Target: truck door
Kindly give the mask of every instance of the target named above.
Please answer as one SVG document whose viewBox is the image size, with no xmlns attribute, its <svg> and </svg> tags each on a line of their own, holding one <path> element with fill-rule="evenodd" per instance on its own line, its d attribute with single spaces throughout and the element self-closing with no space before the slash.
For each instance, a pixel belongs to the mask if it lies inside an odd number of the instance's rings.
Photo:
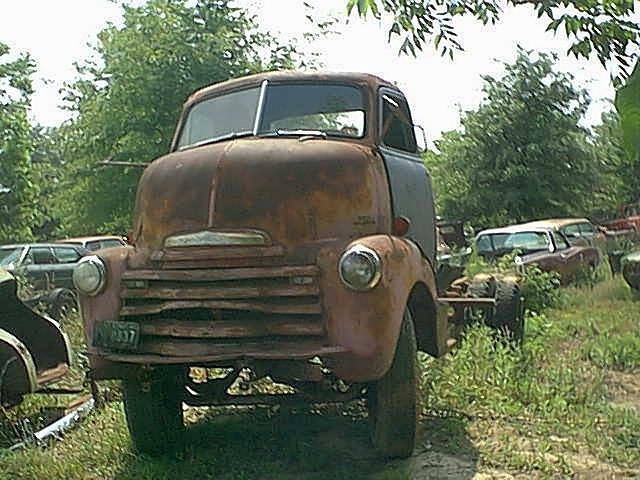
<svg viewBox="0 0 640 480">
<path fill-rule="evenodd" d="M 431 179 L 418 152 L 411 116 L 406 99 L 398 92 L 387 88 L 381 88 L 379 96 L 380 140 L 380 151 L 385 162 L 391 193 L 393 213 L 394 217 L 405 216 L 412 222 L 407 237 L 413 240 L 420 248 L 423 254 L 433 265 L 436 251 L 435 228 L 435 214 Z"/>
</svg>

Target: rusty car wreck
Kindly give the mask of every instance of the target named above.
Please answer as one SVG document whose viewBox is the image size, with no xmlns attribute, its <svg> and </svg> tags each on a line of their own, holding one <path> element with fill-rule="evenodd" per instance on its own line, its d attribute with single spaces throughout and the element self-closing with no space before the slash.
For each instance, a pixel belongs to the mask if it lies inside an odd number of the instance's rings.
<svg viewBox="0 0 640 480">
<path fill-rule="evenodd" d="M 477 234 L 475 243 L 478 254 L 489 261 L 508 254 L 517 254 L 514 260 L 518 266 L 524 267 L 535 265 L 544 271 L 553 271 L 558 273 L 561 281 L 566 284 L 573 280 L 584 270 L 595 269 L 601 262 L 600 252 L 597 247 L 571 243 L 562 230 L 567 224 L 567 220 L 549 219 L 484 230 Z"/>
<path fill-rule="evenodd" d="M 5 407 L 15 406 L 20 403 L 24 395 L 37 392 L 63 377 L 69 369 L 70 361 L 70 349 L 66 336 L 60 329 L 57 323 L 32 311 L 18 299 L 16 279 L 6 271 L 0 270 L 0 406 Z"/>
<path fill-rule="evenodd" d="M 139 183 L 130 246 L 102 250 L 82 259 L 73 275 L 80 297 L 93 379 L 122 378 L 127 422 L 136 449 L 156 454 L 176 443 L 183 428 L 182 405 L 266 404 L 292 402 L 341 402 L 365 397 L 372 420 L 372 440 L 384 456 L 406 457 L 414 447 L 418 407 L 416 349 L 437 357 L 450 350 L 449 313 L 471 305 L 493 307 L 494 298 L 447 298 L 435 279 L 436 246 L 434 206 L 430 179 L 419 154 L 407 100 L 397 87 L 374 76 L 362 74 L 306 74 L 278 72 L 232 80 L 200 90 L 186 101 L 169 153 L 148 165 Z M 292 387 L 295 393 L 280 395 L 232 395 L 228 389 L 235 382 L 248 382 L 265 377 Z M 203 381 L 189 374 L 190 367 L 206 367 L 223 373 Z"/>
</svg>

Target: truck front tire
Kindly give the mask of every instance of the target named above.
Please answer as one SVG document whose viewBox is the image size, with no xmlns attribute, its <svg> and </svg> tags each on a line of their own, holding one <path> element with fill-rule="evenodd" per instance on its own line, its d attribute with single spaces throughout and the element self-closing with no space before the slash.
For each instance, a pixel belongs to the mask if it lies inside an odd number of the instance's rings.
<svg viewBox="0 0 640 480">
<path fill-rule="evenodd" d="M 411 456 L 415 445 L 418 404 L 418 384 L 417 351 L 415 332 L 412 318 L 409 309 L 405 311 L 392 365 L 382 378 L 368 387 L 368 406 L 372 429 L 371 433 L 373 445 L 383 456 L 391 458 L 405 458 Z"/>
<path fill-rule="evenodd" d="M 181 443 L 185 429 L 183 421 L 182 405 L 183 391 L 185 387 L 183 371 L 171 370 L 154 372 L 148 382 L 137 379 L 124 379 L 122 383 L 124 404 L 126 419 L 134 449 L 141 453 L 157 456 L 175 449 Z"/>
</svg>

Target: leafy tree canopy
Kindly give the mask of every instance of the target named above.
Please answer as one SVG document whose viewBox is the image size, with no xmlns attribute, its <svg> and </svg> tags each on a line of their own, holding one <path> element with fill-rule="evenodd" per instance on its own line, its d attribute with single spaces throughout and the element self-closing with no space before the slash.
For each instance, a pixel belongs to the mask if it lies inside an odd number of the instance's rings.
<svg viewBox="0 0 640 480">
<path fill-rule="evenodd" d="M 100 167 L 98 163 L 107 158 L 129 162 L 147 162 L 166 152 L 182 105 L 188 95 L 203 86 L 267 69 L 290 67 L 298 56 L 291 45 L 279 45 L 269 34 L 259 31 L 254 21 L 244 10 L 232 7 L 229 0 L 151 0 L 141 6 L 124 5 L 124 22 L 122 27 L 109 26 L 99 33 L 95 52 L 98 58 L 78 66 L 79 79 L 68 88 L 66 99 L 75 117 L 57 132 L 62 148 L 60 154 L 66 167 L 64 186 L 57 197 L 58 212 L 62 219 L 61 233 L 80 234 L 103 232 L 127 232 L 141 169 Z"/>
<path fill-rule="evenodd" d="M 639 167 L 636 171 L 640 170 L 640 61 L 639 59 L 632 74 L 628 79 L 625 85 L 618 90 L 616 94 L 615 105 L 621 117 L 621 122 L 624 135 L 625 146 L 630 156 L 635 159 Z M 640 198 L 640 188 L 636 192 L 636 196 Z"/>
<path fill-rule="evenodd" d="M 432 173 L 440 210 L 444 215 L 469 220 L 476 226 L 500 225 L 539 218 L 563 216 L 580 216 L 617 202 L 608 177 L 625 168 L 624 153 L 614 139 L 601 140 L 601 146 L 609 148 L 607 152 L 598 152 L 588 131 L 579 125 L 590 102 L 586 91 L 576 88 L 571 76 L 553 69 L 554 57 L 545 54 L 533 55 L 520 49 L 515 63 L 505 66 L 506 72 L 502 78 L 484 77 L 484 100 L 476 111 L 465 112 L 461 121 L 463 131 L 447 132 L 437 144 L 438 152 L 427 152 L 426 163 Z M 609 121 L 608 128 L 615 130 L 616 124 Z"/>
<path fill-rule="evenodd" d="M 32 226 L 37 222 L 37 207 L 38 187 L 32 176 L 30 155 L 33 149 L 31 130 L 27 115 L 32 90 L 31 79 L 35 66 L 29 55 L 12 56 L 7 45 L 0 43 L 0 243 L 30 240 L 33 238 Z"/>
<path fill-rule="evenodd" d="M 365 17 L 370 11 L 375 18 L 389 18 L 389 37 L 396 35 L 403 39 L 401 51 L 415 55 L 417 50 L 421 50 L 428 41 L 432 40 L 436 49 L 443 55 L 453 56 L 454 51 L 463 49 L 463 43 L 459 40 L 453 24 L 455 18 L 462 16 L 472 17 L 484 24 L 496 24 L 504 7 L 509 6 L 527 5 L 536 10 L 538 16 L 548 19 L 548 30 L 562 30 L 573 42 L 568 52 L 578 57 L 588 57 L 594 53 L 602 64 L 615 63 L 624 75 L 629 64 L 629 59 L 634 46 L 640 45 L 640 25 L 632 17 L 634 13 L 634 0 L 423 0 L 348 0 L 347 9 L 350 14 L 356 6 L 359 14 Z"/>
</svg>

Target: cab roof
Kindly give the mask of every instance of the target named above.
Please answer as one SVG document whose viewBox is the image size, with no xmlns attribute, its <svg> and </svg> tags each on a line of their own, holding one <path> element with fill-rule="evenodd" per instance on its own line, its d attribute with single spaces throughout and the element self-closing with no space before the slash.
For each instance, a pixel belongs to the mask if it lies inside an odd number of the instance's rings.
<svg viewBox="0 0 640 480">
<path fill-rule="evenodd" d="M 365 73 L 343 72 L 319 72 L 305 73 L 294 71 L 273 71 L 271 72 L 265 72 L 229 80 L 203 88 L 193 93 L 188 99 L 185 104 L 186 107 L 203 99 L 226 91 L 230 91 L 259 85 L 266 80 L 270 82 L 319 82 L 357 84 L 374 89 L 381 87 L 386 87 L 398 90 L 396 86 L 374 75 Z"/>
</svg>

